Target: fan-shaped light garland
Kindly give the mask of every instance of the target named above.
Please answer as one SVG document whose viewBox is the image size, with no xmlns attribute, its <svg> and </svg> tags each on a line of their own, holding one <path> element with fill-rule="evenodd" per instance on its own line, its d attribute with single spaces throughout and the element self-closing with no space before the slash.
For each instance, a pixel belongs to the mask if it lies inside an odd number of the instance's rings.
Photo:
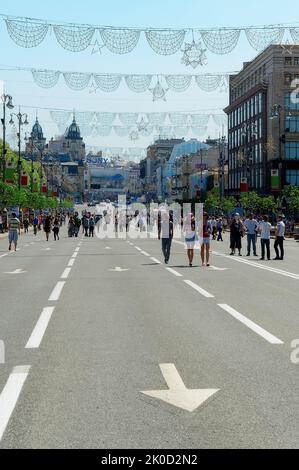
<svg viewBox="0 0 299 470">
<path fill-rule="evenodd" d="M 208 29 L 200 28 L 196 29 L 186 28 L 177 29 L 167 28 L 139 28 L 100 26 L 66 23 L 61 24 L 23 17 L 14 17 L 7 15 L 0 15 L 5 22 L 9 36 L 19 46 L 28 48 L 37 46 L 43 42 L 49 31 L 53 31 L 58 43 L 65 49 L 72 52 L 80 52 L 86 50 L 89 46 L 93 47 L 101 41 L 100 49 L 105 47 L 111 52 L 117 54 L 124 54 L 129 53 L 137 46 L 141 33 L 143 33 L 149 45 L 157 54 L 166 55 L 174 54 L 180 50 L 188 34 L 196 34 L 199 39 L 198 45 L 201 39 L 209 51 L 216 54 L 229 54 L 237 45 L 242 31 L 253 48 L 259 51 L 271 44 L 282 41 L 285 31 L 289 32 L 294 41 L 298 43 L 299 29 L 294 25 L 273 25 L 227 28 L 223 27 Z"/>
</svg>

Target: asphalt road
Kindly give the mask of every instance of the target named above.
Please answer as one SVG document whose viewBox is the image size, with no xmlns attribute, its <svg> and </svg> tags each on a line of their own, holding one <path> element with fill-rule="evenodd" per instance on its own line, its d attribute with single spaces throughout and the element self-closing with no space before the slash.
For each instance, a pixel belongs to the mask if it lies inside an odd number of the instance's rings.
<svg viewBox="0 0 299 470">
<path fill-rule="evenodd" d="M 6 240 L 0 240 L 0 338 L 5 344 L 5 363 L 0 365 L 0 448 L 299 448 L 299 365 L 291 361 L 292 341 L 299 338 L 299 243 L 286 241 L 286 257 L 283 262 L 259 261 L 255 258 L 228 257 L 228 234 L 223 243 L 213 242 L 212 268 L 201 268 L 197 251 L 193 269 L 188 267 L 184 245 L 178 240 L 173 241 L 171 261 L 167 267 L 163 263 L 160 242 L 152 237 L 142 240 L 107 240 L 79 238 L 68 239 L 64 229 L 60 241 L 45 242 L 43 233 L 22 235 L 17 253 L 8 254 Z M 187 389 L 218 390 L 192 412 L 141 392 L 174 389 L 175 398 L 179 395 L 174 369 Z"/>
</svg>

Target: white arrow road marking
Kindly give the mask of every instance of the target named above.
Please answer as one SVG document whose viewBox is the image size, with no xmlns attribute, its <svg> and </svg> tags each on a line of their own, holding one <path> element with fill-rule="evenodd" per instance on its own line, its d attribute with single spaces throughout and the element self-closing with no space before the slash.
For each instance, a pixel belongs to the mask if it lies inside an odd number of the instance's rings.
<svg viewBox="0 0 299 470">
<path fill-rule="evenodd" d="M 28 272 L 21 269 L 16 269 L 15 271 L 11 272 L 5 272 L 5 274 L 23 274 Z"/>
<path fill-rule="evenodd" d="M 0 396 L 0 440 L 1 440 L 5 431 L 7 425 L 15 407 L 18 399 L 30 370 L 30 366 L 16 366 L 13 370 Z"/>
<path fill-rule="evenodd" d="M 148 396 L 162 400 L 172 405 L 183 409 L 187 411 L 192 412 L 205 402 L 209 398 L 219 391 L 219 389 L 187 389 L 182 380 L 174 364 L 160 364 L 160 368 L 163 376 L 168 386 L 168 390 L 160 390 L 142 391 L 142 393 Z"/>
<path fill-rule="evenodd" d="M 115 267 L 114 269 L 110 269 L 110 271 L 117 272 L 122 272 L 130 270 L 128 269 L 127 269 L 119 267 Z"/>
<path fill-rule="evenodd" d="M 207 268 L 210 270 L 219 271 L 225 271 L 229 268 L 220 268 L 215 266 L 211 266 Z"/>
</svg>

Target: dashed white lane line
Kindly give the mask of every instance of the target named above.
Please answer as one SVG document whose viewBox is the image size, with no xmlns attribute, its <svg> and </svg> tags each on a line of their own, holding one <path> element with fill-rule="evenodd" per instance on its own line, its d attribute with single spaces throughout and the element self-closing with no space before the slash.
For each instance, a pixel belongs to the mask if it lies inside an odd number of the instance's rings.
<svg viewBox="0 0 299 470">
<path fill-rule="evenodd" d="M 145 251 L 141 251 L 140 253 L 148 257 L 151 257 L 149 256 L 151 255 L 146 252 Z"/>
<path fill-rule="evenodd" d="M 61 276 L 61 279 L 67 279 L 71 271 L 71 267 L 67 267 L 64 271 Z"/>
<path fill-rule="evenodd" d="M 25 349 L 32 349 L 37 348 L 39 347 L 44 335 L 52 315 L 54 311 L 55 307 L 48 307 L 44 308 L 38 321 L 25 347 Z"/>
<path fill-rule="evenodd" d="M 173 269 L 168 267 L 166 267 L 167 272 L 168 271 L 177 277 L 183 277 L 182 274 L 181 274 Z"/>
<path fill-rule="evenodd" d="M 153 257 L 149 258 L 155 263 L 158 264 L 162 264 L 161 261 L 160 261 L 157 259 Z"/>
<path fill-rule="evenodd" d="M 75 259 L 73 258 L 71 258 L 68 264 L 68 267 L 72 267 L 74 265 L 75 261 Z"/>
<path fill-rule="evenodd" d="M 79 252 L 80 248 L 78 246 L 75 250 L 75 252 Z"/>
<path fill-rule="evenodd" d="M 72 258 L 76 258 L 78 256 L 78 252 L 75 252 L 72 256 Z"/>
<path fill-rule="evenodd" d="M 245 325 L 253 331 L 262 337 L 270 343 L 273 344 L 284 344 L 283 341 L 276 337 L 243 315 L 228 305 L 226 304 L 218 304 L 218 306 Z"/>
<path fill-rule="evenodd" d="M 214 295 L 211 294 L 193 282 L 189 280 L 184 280 L 185 283 L 194 289 L 202 295 L 207 298 L 214 298 Z"/>
<path fill-rule="evenodd" d="M 136 249 L 141 252 L 142 250 L 140 247 L 136 246 L 135 247 Z"/>
<path fill-rule="evenodd" d="M 58 300 L 60 296 L 62 291 L 65 284 L 65 281 L 58 281 L 56 285 L 51 294 L 48 300 L 51 301 L 56 301 Z"/>
<path fill-rule="evenodd" d="M 2 258 L 8 256 L 7 252 L 6 254 L 1 255 L 0 258 Z"/>
<path fill-rule="evenodd" d="M 26 380 L 29 373 L 30 366 L 19 366 L 15 367 L 10 375 L 6 384 L 0 396 L 0 441 L 2 438 L 10 418 L 13 412 L 24 384 Z"/>
</svg>

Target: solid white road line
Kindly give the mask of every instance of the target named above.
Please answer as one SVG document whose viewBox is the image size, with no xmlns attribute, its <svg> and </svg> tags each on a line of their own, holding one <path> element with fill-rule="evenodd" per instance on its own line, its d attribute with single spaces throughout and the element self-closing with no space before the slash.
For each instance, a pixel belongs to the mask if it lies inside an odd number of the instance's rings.
<svg viewBox="0 0 299 470">
<path fill-rule="evenodd" d="M 162 264 L 161 261 L 160 261 L 157 259 L 153 257 L 151 257 L 151 259 L 154 263 L 161 264 Z"/>
<path fill-rule="evenodd" d="M 51 294 L 48 300 L 51 301 L 57 301 L 59 298 L 61 294 L 63 288 L 65 284 L 65 281 L 59 281 L 56 285 Z"/>
<path fill-rule="evenodd" d="M 44 308 L 38 321 L 25 347 L 25 349 L 30 349 L 37 348 L 39 347 L 49 322 L 54 311 L 55 307 L 47 307 L 45 308 Z"/>
<path fill-rule="evenodd" d="M 165 269 L 174 275 L 178 277 L 183 277 L 182 274 L 179 273 L 173 269 L 168 267 L 165 267 L 167 268 Z"/>
<path fill-rule="evenodd" d="M 214 295 L 211 294 L 193 282 L 189 280 L 184 280 L 185 283 L 194 289 L 202 295 L 207 298 L 214 298 Z"/>
<path fill-rule="evenodd" d="M 252 267 L 269 271 L 278 274 L 298 280 L 299 280 L 299 274 L 285 271 L 280 269 L 265 265 L 265 264 L 260 264 L 256 262 L 237 257 L 231 256 L 214 251 L 213 252 L 214 254 L 218 256 L 222 257 L 238 262 L 248 265 Z M 264 263 L 267 263 L 267 261 L 264 261 Z"/>
<path fill-rule="evenodd" d="M 10 418 L 13 412 L 22 389 L 30 370 L 30 366 L 16 366 L 13 370 L 9 377 L 7 382 L 0 396 L 0 441 L 2 438 Z"/>
<path fill-rule="evenodd" d="M 78 256 L 78 252 L 77 252 L 73 254 L 72 257 L 72 258 L 76 258 Z"/>
<path fill-rule="evenodd" d="M 218 306 L 248 327 L 249 328 L 256 333 L 272 344 L 285 344 L 281 340 L 274 336 L 270 333 L 237 311 L 228 305 L 226 304 L 218 304 Z"/>
<path fill-rule="evenodd" d="M 71 271 L 71 267 L 67 267 L 64 271 L 61 276 L 62 279 L 67 279 Z"/>
<path fill-rule="evenodd" d="M 75 261 L 76 260 L 72 258 L 72 260 L 71 258 L 68 264 L 68 267 L 72 267 L 74 265 Z"/>
</svg>

